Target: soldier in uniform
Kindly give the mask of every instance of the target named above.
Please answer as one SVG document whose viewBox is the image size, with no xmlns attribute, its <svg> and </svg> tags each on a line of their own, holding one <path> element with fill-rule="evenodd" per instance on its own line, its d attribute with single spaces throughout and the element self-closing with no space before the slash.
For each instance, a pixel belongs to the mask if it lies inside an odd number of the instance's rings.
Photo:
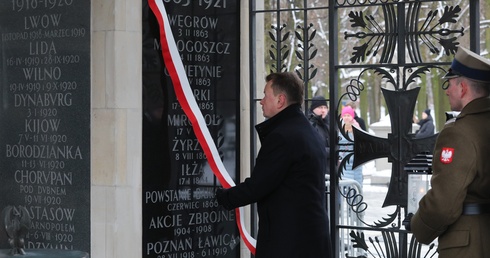
<svg viewBox="0 0 490 258">
<path fill-rule="evenodd" d="M 490 97 L 490 61 L 464 48 L 459 47 L 448 73 L 443 77 L 448 81 L 443 88 L 447 94 L 452 111 L 462 111 L 456 118 L 446 124 L 437 139 L 433 155 L 433 175 L 431 181 L 431 188 L 419 203 L 419 208 L 412 218 L 408 217 L 406 225 L 407 230 L 411 230 L 419 242 L 428 244 L 438 237 L 438 250 L 440 258 L 455 257 L 469 257 L 473 258 L 484 257 L 490 257 Z"/>
</svg>

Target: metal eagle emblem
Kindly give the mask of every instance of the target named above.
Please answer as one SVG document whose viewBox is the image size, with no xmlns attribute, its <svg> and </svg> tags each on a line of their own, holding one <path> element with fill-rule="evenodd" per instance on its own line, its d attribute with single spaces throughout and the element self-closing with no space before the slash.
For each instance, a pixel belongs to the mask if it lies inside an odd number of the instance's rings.
<svg viewBox="0 0 490 258">
<path fill-rule="evenodd" d="M 28 232 L 30 224 L 30 219 L 28 211 L 25 207 L 21 206 L 16 207 L 14 206 L 8 206 L 2 210 L 2 216 L 4 219 L 4 224 L 7 234 L 9 243 L 12 248 L 10 254 L 13 255 L 25 255 L 24 247 L 25 243 L 24 239 Z"/>
</svg>

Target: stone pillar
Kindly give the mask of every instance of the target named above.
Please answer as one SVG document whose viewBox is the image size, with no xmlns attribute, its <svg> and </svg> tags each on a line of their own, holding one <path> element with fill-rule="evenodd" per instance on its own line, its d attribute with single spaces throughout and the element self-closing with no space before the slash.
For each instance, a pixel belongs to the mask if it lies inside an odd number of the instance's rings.
<svg viewBox="0 0 490 258">
<path fill-rule="evenodd" d="M 91 143 L 91 257 L 142 257 L 141 240 L 142 236 L 141 215 L 142 200 L 141 153 L 141 126 L 142 104 L 141 69 L 142 53 L 141 46 L 142 22 L 141 1 L 123 0 L 92 0 L 92 72 Z"/>
<path fill-rule="evenodd" d="M 252 168 L 250 166 L 250 144 L 251 140 L 249 131 L 251 127 L 250 118 L 251 111 L 250 100 L 250 76 L 251 74 L 249 62 L 250 53 L 249 50 L 250 46 L 249 45 L 250 40 L 249 35 L 249 26 L 250 22 L 249 17 L 249 0 L 242 1 L 240 3 L 240 13 L 242 22 L 240 24 L 241 36 L 241 54 L 240 58 L 241 62 L 240 67 L 241 67 L 240 92 L 241 99 L 240 106 L 240 121 L 241 119 L 240 127 L 241 125 L 240 132 L 242 132 L 240 136 L 240 144 L 241 148 L 240 155 L 240 179 L 237 179 L 237 183 L 244 181 L 248 177 L 250 176 Z M 251 234 L 251 213 L 250 206 L 245 207 L 245 225 Z M 241 240 L 241 245 L 240 258 L 250 258 L 251 256 L 250 251 Z"/>
</svg>

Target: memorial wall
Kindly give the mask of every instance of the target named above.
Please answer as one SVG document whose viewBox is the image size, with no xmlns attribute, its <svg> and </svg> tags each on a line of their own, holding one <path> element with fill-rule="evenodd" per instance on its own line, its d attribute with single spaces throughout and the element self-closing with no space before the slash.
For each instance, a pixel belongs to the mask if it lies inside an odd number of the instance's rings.
<svg viewBox="0 0 490 258">
<path fill-rule="evenodd" d="M 191 124 L 181 107 L 175 95 L 172 82 L 163 62 L 158 24 L 155 17 L 144 0 L 143 5 L 143 192 L 143 257 L 178 257 L 183 258 L 196 257 L 239 257 L 240 236 L 236 223 L 235 211 L 228 211 L 218 206 L 215 197 L 215 190 L 220 186 L 209 166 L 204 153 L 195 135 Z M 233 179 L 238 178 L 239 136 L 239 48 L 239 2 L 227 0 L 163 0 L 169 22 L 195 98 L 213 138 L 225 167 Z"/>
<path fill-rule="evenodd" d="M 90 1 L 60 0 L 12 0 L 0 2 L 0 172 L 0 211 L 9 206 L 26 206 L 31 221 L 25 244 L 25 248 L 68 249 L 90 252 L 90 74 Z M 1 220 L 0 235 L 0 249 L 10 248 Z"/>
</svg>

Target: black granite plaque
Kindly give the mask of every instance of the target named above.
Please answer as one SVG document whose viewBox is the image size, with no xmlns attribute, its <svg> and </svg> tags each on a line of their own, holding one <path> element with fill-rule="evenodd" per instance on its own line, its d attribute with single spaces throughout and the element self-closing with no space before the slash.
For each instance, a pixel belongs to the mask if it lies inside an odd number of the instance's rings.
<svg viewBox="0 0 490 258">
<path fill-rule="evenodd" d="M 25 249 L 66 249 L 90 252 L 90 9 L 91 1 L 61 0 L 11 0 L 0 2 L 0 96 L 1 100 L 0 119 L 0 210 L 9 205 L 26 207 L 29 212 L 31 223 L 25 245 Z M 3 227 L 0 227 L 0 249 L 10 249 Z"/>
<path fill-rule="evenodd" d="M 228 211 L 218 206 L 215 197 L 215 192 L 219 184 L 208 165 L 205 155 L 194 134 L 192 126 L 176 98 L 172 83 L 163 63 L 159 34 L 159 26 L 146 1 L 143 0 L 143 90 L 144 94 L 143 139 L 143 257 L 175 257 L 185 258 L 196 257 L 239 257 L 240 236 L 236 223 L 235 211 Z M 238 156 L 239 64 L 239 1 L 222 0 L 192 1 L 166 1 L 164 3 L 179 52 L 196 100 L 227 170 L 234 179 L 238 177 Z"/>
<path fill-rule="evenodd" d="M 30 257 L 39 258 L 89 258 L 89 254 L 85 252 L 69 250 L 55 250 L 35 249 L 28 249 L 27 251 L 26 249 L 26 254 L 20 256 L 18 255 L 11 255 L 8 250 L 0 250 L 0 258 L 9 258 L 13 257 L 32 258 Z"/>
</svg>

